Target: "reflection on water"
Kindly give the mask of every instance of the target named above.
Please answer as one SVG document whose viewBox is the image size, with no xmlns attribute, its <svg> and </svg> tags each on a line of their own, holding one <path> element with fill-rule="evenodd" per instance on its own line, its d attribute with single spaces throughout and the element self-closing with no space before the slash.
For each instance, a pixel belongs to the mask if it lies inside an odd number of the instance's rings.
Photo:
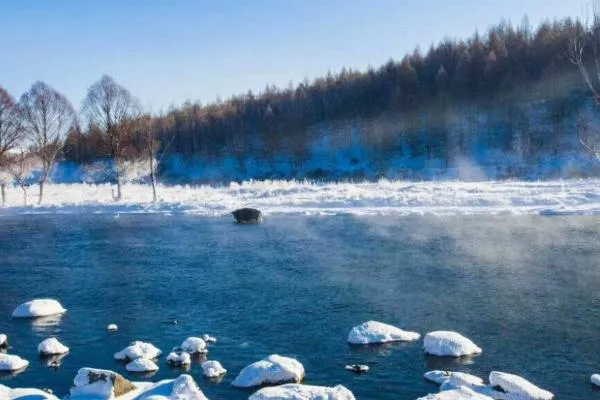
<svg viewBox="0 0 600 400">
<path fill-rule="evenodd" d="M 63 318 L 63 314 L 57 315 L 42 317 L 33 318 L 29 320 L 31 324 L 33 332 L 34 332 L 41 336 L 52 335 L 56 335 L 61 332 L 60 327 Z"/>
<path fill-rule="evenodd" d="M 23 368 L 18 370 L 10 371 L 0 371 L 0 380 L 9 380 L 17 376 L 23 372 L 28 368 L 26 367 Z"/>
<path fill-rule="evenodd" d="M 64 353 L 66 354 L 48 355 L 40 355 L 40 362 L 48 368 L 57 369 L 61 366 L 62 360 L 70 353 Z"/>
</svg>

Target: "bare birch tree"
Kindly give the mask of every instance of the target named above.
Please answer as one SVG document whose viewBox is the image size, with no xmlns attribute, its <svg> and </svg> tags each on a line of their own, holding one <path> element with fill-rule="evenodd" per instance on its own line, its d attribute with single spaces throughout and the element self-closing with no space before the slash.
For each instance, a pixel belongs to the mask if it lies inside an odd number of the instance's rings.
<svg viewBox="0 0 600 400">
<path fill-rule="evenodd" d="M 123 142 L 127 134 L 132 132 L 138 120 L 140 109 L 138 102 L 127 89 L 120 85 L 111 76 L 105 75 L 89 88 L 83 103 L 82 112 L 87 116 L 89 123 L 102 129 L 108 140 L 110 149 L 110 155 L 113 161 L 117 186 L 117 195 L 113 197 L 116 202 L 122 198 L 121 180 L 123 171 L 124 151 Z"/>
<path fill-rule="evenodd" d="M 23 204 L 27 206 L 27 183 L 28 179 L 32 174 L 36 166 L 36 156 L 30 152 L 29 152 L 22 149 L 12 157 L 8 169 L 12 177 L 20 188 L 23 194 Z"/>
<path fill-rule="evenodd" d="M 8 170 L 13 154 L 13 150 L 22 144 L 24 133 L 22 126 L 21 114 L 19 108 L 14 99 L 4 88 L 0 87 L 0 173 Z M 6 202 L 6 186 L 7 182 L 0 177 L 0 189 L 3 207 Z"/>
<path fill-rule="evenodd" d="M 153 117 L 150 113 L 140 118 L 139 128 L 143 138 L 144 148 L 144 153 L 143 157 L 147 164 L 152 190 L 153 202 L 157 202 L 157 180 L 158 170 L 163 159 L 174 137 L 170 138 L 166 144 L 162 144 L 158 135 L 158 131 L 164 131 L 167 117 Z"/>
<path fill-rule="evenodd" d="M 58 156 L 63 149 L 67 133 L 76 122 L 76 114 L 71 104 L 66 97 L 44 82 L 38 81 L 32 85 L 29 91 L 22 95 L 19 104 L 23 117 L 23 128 L 27 139 L 31 142 L 33 154 L 39 157 L 42 169 L 39 180 L 39 195 L 38 204 L 42 202 L 44 186 L 49 176 Z"/>
</svg>

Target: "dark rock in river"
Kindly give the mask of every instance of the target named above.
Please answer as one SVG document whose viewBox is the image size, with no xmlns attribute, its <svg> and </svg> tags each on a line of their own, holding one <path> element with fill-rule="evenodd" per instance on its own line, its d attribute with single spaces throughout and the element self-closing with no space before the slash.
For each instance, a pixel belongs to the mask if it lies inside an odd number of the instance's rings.
<svg viewBox="0 0 600 400">
<path fill-rule="evenodd" d="M 263 219 L 262 212 L 259 210 L 251 208 L 244 208 L 233 211 L 232 213 L 237 223 L 242 224 L 256 224 L 262 222 Z"/>
</svg>

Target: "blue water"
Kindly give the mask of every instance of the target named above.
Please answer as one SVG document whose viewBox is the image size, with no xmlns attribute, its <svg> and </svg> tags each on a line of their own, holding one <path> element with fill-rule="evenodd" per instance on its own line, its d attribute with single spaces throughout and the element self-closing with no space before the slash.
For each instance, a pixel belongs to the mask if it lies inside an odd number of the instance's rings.
<svg viewBox="0 0 600 400">
<path fill-rule="evenodd" d="M 423 372 L 435 368 L 462 370 L 487 378 L 491 369 L 520 374 L 564 400 L 600 399 L 589 383 L 589 375 L 600 371 L 600 217 L 338 217 L 272 216 L 259 226 L 236 226 L 227 218 L 151 215 L 74 215 L 1 216 L 0 221 L 0 333 L 9 334 L 10 352 L 31 360 L 31 367 L 15 377 L 5 376 L 1 383 L 13 387 L 48 387 L 61 396 L 66 395 L 78 368 L 85 366 L 111 369 L 137 380 L 111 357 L 133 340 L 149 340 L 166 352 L 159 360 L 160 371 L 151 380 L 174 377 L 182 372 L 167 367 L 165 354 L 188 336 L 210 333 L 219 339 L 210 349 L 209 358 L 218 360 L 230 371 L 220 383 L 203 380 L 199 364 L 194 364 L 190 372 L 210 399 L 245 399 L 249 393 L 229 386 L 241 368 L 272 353 L 296 357 L 306 366 L 306 383 L 324 385 L 344 384 L 360 399 L 413 399 L 438 389 L 422 379 Z M 472 359 L 445 359 L 423 356 L 420 342 L 367 347 L 351 347 L 345 342 L 349 328 L 371 318 L 423 333 L 439 329 L 460 331 L 483 348 L 483 355 Z M 42 323 L 10 319 L 10 313 L 20 303 L 36 297 L 57 297 L 69 311 L 60 321 Z M 58 370 L 48 369 L 36 353 L 36 345 L 47 336 L 56 336 L 72 349 Z M 371 372 L 362 376 L 346 372 L 343 365 L 358 362 L 371 365 Z M 104 329 L 109 322 L 119 324 L 119 332 L 109 333 Z"/>
</svg>

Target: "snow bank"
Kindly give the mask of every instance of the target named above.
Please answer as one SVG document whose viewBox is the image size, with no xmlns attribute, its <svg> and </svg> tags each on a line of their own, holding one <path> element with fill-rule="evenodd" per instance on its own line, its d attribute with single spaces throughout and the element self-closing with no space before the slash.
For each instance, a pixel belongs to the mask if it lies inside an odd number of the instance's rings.
<svg viewBox="0 0 600 400">
<path fill-rule="evenodd" d="M 459 372 L 445 371 L 435 370 L 424 373 L 424 378 L 427 380 L 442 386 L 442 390 L 456 389 L 462 386 L 483 386 L 484 382 L 481 378 L 467 373 Z"/>
<path fill-rule="evenodd" d="M 489 377 L 490 385 L 494 387 L 500 387 L 507 393 L 510 395 L 519 396 L 519 398 L 530 400 L 550 400 L 554 398 L 554 396 L 551 392 L 541 389 L 525 379 L 519 376 L 502 372 L 492 371 Z"/>
<path fill-rule="evenodd" d="M 29 301 L 18 306 L 12 313 L 12 317 L 17 318 L 30 318 L 50 316 L 65 313 L 66 311 L 58 301 L 51 299 L 37 299 Z"/>
<path fill-rule="evenodd" d="M 198 354 L 207 352 L 206 347 L 206 342 L 202 338 L 196 337 L 190 337 L 183 341 L 181 345 L 181 349 L 185 352 L 192 354 Z"/>
<path fill-rule="evenodd" d="M 406 331 L 388 324 L 375 321 L 368 321 L 351 329 L 349 333 L 347 341 L 352 344 L 361 344 L 382 343 L 394 341 L 412 341 L 417 340 L 421 337 L 418 333 Z"/>
<path fill-rule="evenodd" d="M 137 390 L 136 386 L 132 383 L 113 371 L 89 368 L 81 368 L 74 379 L 75 386 L 70 390 L 69 400 L 83 399 L 88 400 L 88 399 L 111 400 L 118 396 L 128 393 L 133 392 Z"/>
<path fill-rule="evenodd" d="M 214 361 L 210 360 L 201 364 L 204 376 L 210 378 L 214 378 L 222 375 L 226 373 L 227 371 L 221 364 L 219 361 Z"/>
<path fill-rule="evenodd" d="M 134 341 L 128 346 L 122 350 L 114 354 L 114 358 L 118 360 L 129 361 L 139 358 L 154 359 L 158 357 L 162 354 L 161 350 L 157 348 L 153 345 L 149 343 L 138 341 Z"/>
<path fill-rule="evenodd" d="M 191 363 L 191 357 L 189 353 L 185 352 L 180 352 L 172 351 L 167 357 L 167 362 L 172 365 L 175 366 L 181 366 L 190 365 Z"/>
<path fill-rule="evenodd" d="M 149 372 L 158 371 L 159 367 L 152 361 L 148 359 L 144 358 L 137 358 L 132 361 L 126 365 L 126 369 L 131 372 Z"/>
<path fill-rule="evenodd" d="M 590 379 L 590 380 L 592 384 L 600 387 L 600 374 L 593 374 Z"/>
<path fill-rule="evenodd" d="M 158 187 L 159 199 L 158 203 L 151 203 L 152 195 L 150 186 L 138 184 L 128 184 L 123 187 L 123 200 L 115 204 L 112 195 L 115 186 L 108 184 L 101 185 L 77 184 L 68 185 L 46 184 L 43 204 L 23 207 L 20 189 L 12 186 L 7 188 L 7 207 L 0 209 L 0 215 L 12 213 L 66 212 L 125 213 L 177 213 L 213 216 L 223 216 L 234 210 L 247 205 L 257 208 L 267 214 L 283 213 L 288 214 L 388 214 L 411 215 L 434 214 L 438 215 L 493 214 L 600 214 L 600 179 L 532 182 L 515 181 L 487 182 L 466 182 L 450 181 L 434 182 L 382 181 L 358 183 L 318 183 L 303 181 L 251 181 L 240 184 L 232 183 L 227 186 L 162 186 Z"/>
<path fill-rule="evenodd" d="M 262 360 L 246 366 L 239 374 L 232 383 L 233 386 L 240 387 L 251 387 L 271 384 L 298 383 L 304 378 L 305 373 L 303 365 L 295 359 L 273 354 Z"/>
<path fill-rule="evenodd" d="M 30 365 L 28 361 L 19 357 L 19 356 L 0 353 L 0 371 L 18 371 L 26 368 Z"/>
<path fill-rule="evenodd" d="M 16 388 L 12 389 L 8 387 L 4 386 L 0 384 L 0 399 L 5 400 L 59 400 L 57 397 L 53 395 L 38 389 L 20 388 Z"/>
<path fill-rule="evenodd" d="M 39 353 L 43 355 L 55 355 L 64 354 L 68 353 L 70 349 L 66 346 L 61 343 L 55 338 L 48 338 L 40 343 L 37 348 Z"/>
<path fill-rule="evenodd" d="M 483 351 L 481 348 L 474 344 L 471 340 L 456 332 L 448 331 L 436 331 L 434 332 L 427 333 L 424 339 L 424 349 L 425 353 L 438 356 L 451 356 L 455 357 L 479 354 Z"/>
<path fill-rule="evenodd" d="M 345 387 L 341 385 L 333 387 L 328 387 L 294 384 L 286 384 L 280 386 L 263 388 L 249 397 L 249 400 L 355 400 L 353 393 Z"/>
<path fill-rule="evenodd" d="M 430 394 L 416 400 L 493 400 L 492 398 L 482 394 L 476 392 L 464 386 L 457 389 L 442 391 L 438 393 L 434 394 Z"/>
</svg>

